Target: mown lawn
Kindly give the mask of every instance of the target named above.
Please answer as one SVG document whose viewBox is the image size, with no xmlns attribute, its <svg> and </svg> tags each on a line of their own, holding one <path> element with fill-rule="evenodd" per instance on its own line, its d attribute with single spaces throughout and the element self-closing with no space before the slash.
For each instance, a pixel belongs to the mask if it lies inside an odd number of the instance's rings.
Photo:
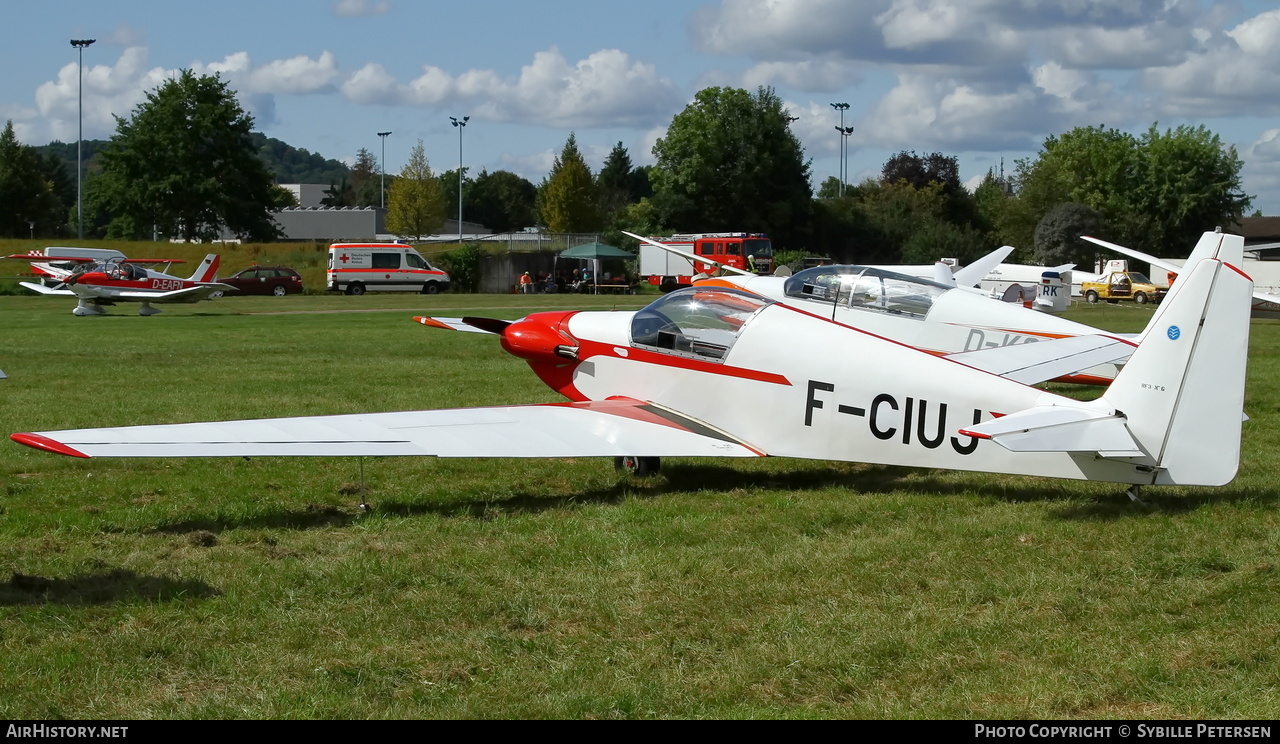
<svg viewBox="0 0 1280 744">
<path fill-rule="evenodd" d="M 1145 506 L 1129 502 L 1120 486 L 809 461 L 667 459 L 662 476 L 641 480 L 616 473 L 606 461 L 364 459 L 370 513 L 359 511 L 360 463 L 355 459 L 77 460 L 0 441 L 0 716 L 12 719 L 88 718 L 1273 718 L 1280 679 L 1280 533 L 1277 529 L 1280 324 L 1253 321 L 1243 465 L 1236 481 L 1222 489 L 1147 488 Z M 553 401 L 558 398 L 488 336 L 431 331 L 409 321 L 412 314 L 520 316 L 539 308 L 583 305 L 573 297 L 361 297 L 226 298 L 140 318 L 126 305 L 101 318 L 75 318 L 66 299 L 0 297 L 0 433 L 109 425 Z M 1071 317 L 1118 331 L 1140 330 L 1151 310 L 1120 306 L 1078 308 Z M 595 308 L 633 309 L 641 298 L 592 299 Z"/>
</svg>

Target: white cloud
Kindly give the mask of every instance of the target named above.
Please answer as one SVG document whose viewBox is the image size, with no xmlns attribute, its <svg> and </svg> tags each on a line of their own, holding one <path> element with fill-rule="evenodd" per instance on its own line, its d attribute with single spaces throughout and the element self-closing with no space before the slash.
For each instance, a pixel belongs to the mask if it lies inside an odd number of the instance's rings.
<svg viewBox="0 0 1280 744">
<path fill-rule="evenodd" d="M 317 60 L 302 55 L 284 60 L 277 60 L 255 67 L 248 53 L 241 51 L 227 56 L 222 61 L 206 64 L 194 63 L 191 68 L 198 74 L 219 74 L 230 83 L 232 88 L 242 94 L 305 94 L 331 92 L 335 87 L 335 82 L 340 76 L 335 57 L 330 51 L 324 51 Z"/>
<path fill-rule="evenodd" d="M 831 59 L 816 59 L 796 62 L 759 62 L 741 75 L 737 86 L 752 90 L 760 86 L 785 86 L 806 92 L 825 92 L 838 90 L 860 81 L 860 76 L 849 62 Z"/>
<path fill-rule="evenodd" d="M 1232 115 L 1246 111 L 1256 114 L 1280 112 L 1280 9 L 1249 18 L 1230 30 L 1213 33 L 1180 64 L 1145 71 L 1140 77 L 1143 84 L 1160 96 L 1160 109 L 1167 114 L 1177 116 L 1197 116 Z"/>
<path fill-rule="evenodd" d="M 600 50 L 572 65 L 554 48 L 536 53 L 531 63 L 523 66 L 517 79 L 504 79 L 492 70 L 471 70 L 454 77 L 438 67 L 424 66 L 423 74 L 404 85 L 397 82 L 379 65 L 370 63 L 349 78 L 340 88 L 347 98 L 358 103 L 403 104 L 423 106 L 468 105 L 475 116 L 493 121 L 516 121 L 554 127 L 581 128 L 648 125 L 670 116 L 681 101 L 671 80 L 659 77 L 653 65 L 635 61 L 617 49 Z"/>
<path fill-rule="evenodd" d="M 389 0 L 337 0 L 333 5 L 334 15 L 346 17 L 362 17 L 383 15 L 389 12 L 390 8 Z"/>
<path fill-rule="evenodd" d="M 114 65 L 85 65 L 83 79 L 83 121 L 85 139 L 106 138 L 115 131 L 114 114 L 127 118 L 135 107 L 145 99 L 145 93 L 162 83 L 171 74 L 159 67 L 150 68 L 146 66 L 147 53 L 145 48 L 133 47 L 124 50 Z M 55 81 L 43 83 L 36 90 L 36 104 L 41 116 L 47 121 L 48 130 L 43 136 L 63 141 L 74 141 L 78 135 L 80 116 L 80 84 L 78 62 L 62 66 Z"/>
</svg>

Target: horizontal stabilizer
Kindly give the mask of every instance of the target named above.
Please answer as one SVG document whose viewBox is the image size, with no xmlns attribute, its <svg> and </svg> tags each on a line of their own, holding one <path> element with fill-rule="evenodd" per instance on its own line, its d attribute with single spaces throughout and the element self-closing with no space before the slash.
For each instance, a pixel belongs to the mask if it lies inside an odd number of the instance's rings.
<svg viewBox="0 0 1280 744">
<path fill-rule="evenodd" d="M 1102 364 L 1121 363 L 1131 355 L 1135 347 L 1133 343 L 1109 336 L 1099 335 L 1085 335 L 962 352 L 947 355 L 948 359 L 1028 385 L 1075 374 Z"/>
<path fill-rule="evenodd" d="M 15 442 L 54 453 L 82 457 L 392 456 L 483 457 L 693 456 L 754 457 L 763 453 L 700 422 L 658 406 L 628 399 L 612 399 L 594 402 L 303 417 L 23 433 L 10 435 Z"/>
<path fill-rule="evenodd" d="M 1013 452 L 1096 452 L 1105 457 L 1138 457 L 1144 455 L 1128 430 L 1123 416 L 1073 407 L 1059 406 L 1036 406 L 1016 413 L 962 429 L 960 434 L 990 440 Z"/>
</svg>

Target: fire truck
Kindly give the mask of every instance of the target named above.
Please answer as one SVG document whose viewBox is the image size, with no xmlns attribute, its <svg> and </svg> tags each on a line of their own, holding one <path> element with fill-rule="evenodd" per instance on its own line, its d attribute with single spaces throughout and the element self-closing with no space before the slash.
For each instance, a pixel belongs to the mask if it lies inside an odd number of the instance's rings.
<svg viewBox="0 0 1280 744">
<path fill-rule="evenodd" d="M 720 233 L 697 233 L 677 234 L 667 237 L 654 237 L 650 239 L 670 246 L 685 253 L 705 257 L 719 263 L 760 274 L 770 274 L 774 267 L 772 243 L 763 233 L 724 232 Z M 710 275 L 717 269 L 714 265 L 684 258 L 647 243 L 641 243 L 639 259 L 641 276 L 646 277 L 649 284 L 657 286 L 666 292 L 691 284 L 696 274 Z"/>
</svg>

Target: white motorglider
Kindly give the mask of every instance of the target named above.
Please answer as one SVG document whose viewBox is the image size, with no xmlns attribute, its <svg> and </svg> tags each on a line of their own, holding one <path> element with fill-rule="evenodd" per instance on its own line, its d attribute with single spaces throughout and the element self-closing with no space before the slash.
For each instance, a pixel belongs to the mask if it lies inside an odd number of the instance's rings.
<svg viewBox="0 0 1280 744">
<path fill-rule="evenodd" d="M 1044 356 L 1038 364 L 1025 364 L 1020 381 L 1028 384 L 1049 380 L 1100 385 L 1109 384 L 1135 347 L 1132 338 L 993 298 L 965 286 L 980 279 L 1008 253 L 999 252 L 956 272 L 956 286 L 873 266 L 849 265 L 821 266 L 803 270 L 788 277 L 760 276 L 726 267 L 726 276 L 703 279 L 696 284 L 737 287 L 862 330 L 935 354 L 953 354 L 1081 336 L 1068 357 L 1061 354 L 1067 343 L 1041 349 Z M 1189 262 L 1213 255 L 1237 267 L 1243 262 L 1243 237 L 1207 231 L 1197 243 Z M 975 355 L 973 363 L 991 371 L 1007 371 L 1000 356 L 986 353 Z M 1035 350 L 1012 355 L 1014 365 L 1023 365 L 1036 358 Z M 1068 288 L 1060 282 L 1053 288 L 1065 298 Z"/>
<path fill-rule="evenodd" d="M 18 282 L 21 286 L 43 295 L 74 296 L 79 300 L 72 312 L 78 316 L 103 315 L 103 307 L 122 302 L 141 303 L 138 313 L 144 317 L 162 312 L 150 303 L 192 303 L 218 296 L 237 288 L 215 281 L 220 259 L 217 254 L 208 254 L 190 277 L 182 278 L 142 266 L 151 263 L 173 263 L 171 259 L 132 259 L 114 257 L 98 260 L 75 257 L 46 257 L 45 261 L 52 261 L 41 274 L 59 280 L 53 287 L 26 281 Z M 49 272 L 57 269 L 56 262 L 80 262 L 73 270 L 61 270 L 57 274 Z M 5 258 L 30 260 L 32 255 L 16 254 Z"/>
<path fill-rule="evenodd" d="M 1197 259 L 1197 255 L 1193 252 L 1186 262 L 1185 266 L 1181 266 L 1155 256 L 1107 241 L 1088 236 L 1082 236 L 1083 239 L 1100 246 L 1144 262 L 1176 275 L 1181 273 Z M 1254 317 L 1280 318 L 1280 296 L 1255 290 L 1253 296 L 1252 312 Z M 1240 242 L 1241 249 L 1243 253 L 1243 236 L 1230 236 Z M 1205 233 L 1209 235 L 1222 233 Z"/>
<path fill-rule="evenodd" d="M 1018 474 L 1142 485 L 1224 486 L 1238 471 L 1252 280 L 1214 255 L 1195 264 L 1155 312 L 1140 344 L 1102 397 L 1086 402 L 1046 392 L 947 356 L 931 354 L 736 287 L 698 286 L 669 294 L 636 312 L 546 312 L 513 321 L 465 319 L 499 335 L 504 349 L 524 359 L 544 382 L 570 400 L 565 403 L 16 433 L 13 441 L 53 453 L 79 457 L 401 456 L 554 458 L 595 456 L 619 458 L 638 472 L 654 471 L 663 456 L 742 457 L 774 456 Z M 1004 357 L 1060 341 L 993 349 Z"/>
</svg>

